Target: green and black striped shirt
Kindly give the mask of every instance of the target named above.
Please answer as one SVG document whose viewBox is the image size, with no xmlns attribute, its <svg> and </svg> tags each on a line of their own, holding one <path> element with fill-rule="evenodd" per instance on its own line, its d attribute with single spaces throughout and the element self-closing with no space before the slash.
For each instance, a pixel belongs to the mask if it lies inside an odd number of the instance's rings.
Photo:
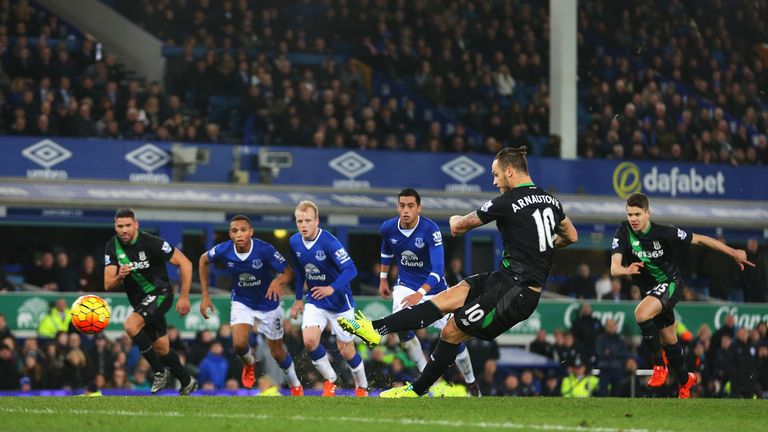
<svg viewBox="0 0 768 432">
<path fill-rule="evenodd" d="M 105 267 L 112 265 L 118 266 L 133 263 L 133 270 L 124 280 L 125 290 L 132 305 L 136 308 L 147 295 L 164 295 L 170 298 L 173 294 L 173 289 L 167 274 L 166 261 L 170 260 L 174 253 L 174 247 L 161 238 L 144 232 L 140 232 L 136 240 L 128 244 L 122 243 L 117 236 L 113 236 L 107 243 L 105 247 Z"/>
</svg>

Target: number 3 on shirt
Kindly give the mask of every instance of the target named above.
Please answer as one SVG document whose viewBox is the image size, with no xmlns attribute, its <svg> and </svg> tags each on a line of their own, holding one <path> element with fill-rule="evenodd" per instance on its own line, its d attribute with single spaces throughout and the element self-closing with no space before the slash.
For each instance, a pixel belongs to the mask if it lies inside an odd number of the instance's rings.
<svg viewBox="0 0 768 432">
<path fill-rule="evenodd" d="M 547 206 L 542 212 L 539 208 L 535 210 L 532 215 L 536 223 L 539 242 L 539 250 L 542 252 L 546 251 L 547 247 L 553 248 L 553 238 L 555 226 L 555 220 L 552 208 Z"/>
</svg>

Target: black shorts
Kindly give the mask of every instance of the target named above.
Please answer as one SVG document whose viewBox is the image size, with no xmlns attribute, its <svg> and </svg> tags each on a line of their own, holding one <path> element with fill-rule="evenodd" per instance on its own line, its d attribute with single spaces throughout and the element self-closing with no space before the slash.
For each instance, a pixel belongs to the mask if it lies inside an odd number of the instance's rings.
<svg viewBox="0 0 768 432">
<path fill-rule="evenodd" d="M 167 334 L 167 324 L 165 316 L 173 303 L 173 296 L 161 294 L 149 294 L 143 298 L 139 304 L 134 307 L 134 311 L 143 317 L 145 324 L 144 329 L 152 341 L 154 341 Z"/>
<path fill-rule="evenodd" d="M 519 277 L 502 271 L 494 272 L 477 274 L 465 279 L 470 287 L 467 297 L 463 306 L 454 312 L 454 319 L 458 328 L 467 334 L 485 340 L 492 340 L 518 323 L 527 319 L 537 307 L 541 294 L 519 283 Z"/>
<path fill-rule="evenodd" d="M 650 296 L 658 298 L 662 305 L 662 311 L 652 319 L 655 325 L 660 329 L 668 327 L 675 324 L 674 307 L 682 297 L 683 287 L 682 280 L 676 277 L 673 281 L 656 285 L 647 290 L 642 297 Z"/>
</svg>

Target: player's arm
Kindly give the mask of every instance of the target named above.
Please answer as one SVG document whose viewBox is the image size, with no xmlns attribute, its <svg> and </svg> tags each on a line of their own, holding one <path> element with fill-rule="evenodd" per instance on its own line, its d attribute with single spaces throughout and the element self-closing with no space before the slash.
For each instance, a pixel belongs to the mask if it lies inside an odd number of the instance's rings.
<svg viewBox="0 0 768 432">
<path fill-rule="evenodd" d="M 388 272 L 394 257 L 394 253 L 389 243 L 386 235 L 382 231 L 382 240 L 380 254 L 380 269 L 379 290 L 379 294 L 384 298 L 390 298 L 391 294 L 388 278 Z"/>
<path fill-rule="evenodd" d="M 181 286 L 179 298 L 176 305 L 176 310 L 180 315 L 182 317 L 189 313 L 190 307 L 190 301 L 189 297 L 191 285 L 192 273 L 192 262 L 179 250 L 174 248 L 174 252 L 169 262 L 179 268 L 180 272 L 180 284 Z"/>
<path fill-rule="evenodd" d="M 484 224 L 478 216 L 476 210 L 463 216 L 455 215 L 450 217 L 449 222 L 452 236 L 457 236 L 467 232 L 472 229 L 484 225 Z"/>
<path fill-rule="evenodd" d="M 304 304 L 303 300 L 305 281 L 304 272 L 303 274 L 301 263 L 292 251 L 293 259 L 295 263 L 296 270 L 294 279 L 295 295 L 295 300 L 290 313 L 292 318 L 295 319 L 297 318 L 299 312 L 302 312 Z"/>
<path fill-rule="evenodd" d="M 270 259 L 270 265 L 277 274 L 270 284 L 265 297 L 277 301 L 281 301 L 283 294 L 283 286 L 291 281 L 294 277 L 294 273 L 290 266 L 288 266 L 285 259 L 278 251 L 273 248 Z"/>
<path fill-rule="evenodd" d="M 340 289 L 347 285 L 357 276 L 358 272 L 354 263 L 343 246 L 337 242 L 334 246 L 335 252 L 332 254 L 334 262 L 341 271 L 335 280 L 327 286 L 316 286 L 311 289 L 311 293 L 312 297 L 318 300 L 332 295 L 335 291 Z"/>
<path fill-rule="evenodd" d="M 200 308 L 200 312 L 205 319 L 209 319 L 208 312 L 209 308 L 213 313 L 214 309 L 209 293 L 210 265 L 209 252 L 205 252 L 200 257 L 198 262 L 200 267 L 198 267 L 202 298 Z"/>
<path fill-rule="evenodd" d="M 120 286 L 125 278 L 130 273 L 132 266 L 128 265 L 107 265 L 104 269 L 104 287 L 106 291 L 110 291 Z"/>
<path fill-rule="evenodd" d="M 691 244 L 702 245 L 714 250 L 721 252 L 731 257 L 739 266 L 742 271 L 745 265 L 755 267 L 755 264 L 747 260 L 746 253 L 744 250 L 732 248 L 716 239 L 704 235 L 693 233 L 691 241 Z"/>
<path fill-rule="evenodd" d="M 554 248 L 563 248 L 578 241 L 578 233 L 575 227 L 569 218 L 566 216 L 560 222 L 556 228 L 556 234 L 553 242 Z"/>
<path fill-rule="evenodd" d="M 611 264 L 610 271 L 612 276 L 629 276 L 636 275 L 640 274 L 640 269 L 645 265 L 641 262 L 634 262 L 626 267 L 622 265 L 623 254 L 619 253 L 613 253 L 611 260 Z"/>
</svg>

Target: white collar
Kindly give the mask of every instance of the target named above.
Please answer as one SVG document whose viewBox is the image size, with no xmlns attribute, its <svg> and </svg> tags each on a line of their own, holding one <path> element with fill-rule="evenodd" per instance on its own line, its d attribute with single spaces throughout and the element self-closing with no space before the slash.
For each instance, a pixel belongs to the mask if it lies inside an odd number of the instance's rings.
<svg viewBox="0 0 768 432">
<path fill-rule="evenodd" d="M 305 240 L 303 237 L 301 238 L 304 245 L 307 250 L 311 249 L 315 244 L 318 240 L 323 231 L 321 230 L 323 229 L 318 228 L 318 232 L 316 236 L 313 240 Z"/>
</svg>

